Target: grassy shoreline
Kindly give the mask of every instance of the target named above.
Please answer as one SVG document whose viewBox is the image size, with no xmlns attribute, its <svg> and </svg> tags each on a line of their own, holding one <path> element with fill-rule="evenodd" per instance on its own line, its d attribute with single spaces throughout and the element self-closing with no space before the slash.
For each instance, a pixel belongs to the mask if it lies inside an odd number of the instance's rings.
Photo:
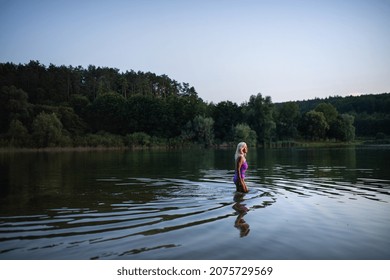
<svg viewBox="0 0 390 280">
<path fill-rule="evenodd" d="M 105 146 L 77 147 L 55 147 L 33 148 L 4 147 L 0 147 L 0 153 L 17 153 L 48 152 L 80 152 L 103 151 L 117 151 L 124 150 L 122 151 L 143 150 L 164 150 L 179 149 L 197 148 L 204 149 L 204 147 L 197 145 L 174 147 L 167 145 L 155 145 L 150 146 L 133 146 L 129 147 L 127 146 L 109 147 Z M 390 142 L 379 142 L 372 140 L 357 140 L 353 142 L 341 142 L 319 141 L 282 141 L 263 144 L 255 147 L 261 149 L 273 149 L 316 148 L 335 148 L 350 147 L 370 145 L 389 145 Z M 220 149 L 235 148 L 235 145 L 229 144 L 225 144 L 221 145 L 215 145 L 209 149 Z"/>
</svg>

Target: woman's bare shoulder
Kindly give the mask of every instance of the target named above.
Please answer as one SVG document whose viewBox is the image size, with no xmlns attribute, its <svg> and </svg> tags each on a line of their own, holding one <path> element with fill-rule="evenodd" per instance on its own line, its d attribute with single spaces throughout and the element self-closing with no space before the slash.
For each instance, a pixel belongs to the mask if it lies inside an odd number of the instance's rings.
<svg viewBox="0 0 390 280">
<path fill-rule="evenodd" d="M 237 157 L 237 163 L 241 163 L 245 161 L 245 157 L 242 155 L 241 155 Z"/>
</svg>

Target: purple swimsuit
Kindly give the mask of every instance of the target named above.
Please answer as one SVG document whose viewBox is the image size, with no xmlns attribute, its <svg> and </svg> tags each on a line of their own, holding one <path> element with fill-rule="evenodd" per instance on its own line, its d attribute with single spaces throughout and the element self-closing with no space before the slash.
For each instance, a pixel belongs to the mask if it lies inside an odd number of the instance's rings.
<svg viewBox="0 0 390 280">
<path fill-rule="evenodd" d="M 246 161 L 241 165 L 240 171 L 242 180 L 243 179 L 245 178 L 245 173 L 248 168 L 248 165 Z M 233 179 L 233 180 L 235 184 L 236 184 L 238 180 L 238 175 L 236 171 Z"/>
</svg>

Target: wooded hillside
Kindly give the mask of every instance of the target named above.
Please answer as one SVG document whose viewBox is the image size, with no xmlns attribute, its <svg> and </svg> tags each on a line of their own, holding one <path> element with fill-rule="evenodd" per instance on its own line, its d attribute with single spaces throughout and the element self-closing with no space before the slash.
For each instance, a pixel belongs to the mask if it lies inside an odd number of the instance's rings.
<svg viewBox="0 0 390 280">
<path fill-rule="evenodd" d="M 194 87 L 184 82 L 180 83 L 167 76 L 141 72 L 127 71 L 123 73 L 114 68 L 90 66 L 86 69 L 82 67 L 43 65 L 36 61 L 31 61 L 26 64 L 0 63 L 0 145 L 4 147 L 107 146 L 113 147 L 162 145 L 166 146 L 190 143 L 198 143 L 207 146 L 224 143 L 235 143 L 239 141 L 247 141 L 250 145 L 261 144 L 265 142 L 301 140 L 353 141 L 357 137 L 386 138 L 390 133 L 390 93 L 385 94 L 339 97 L 273 104 L 270 96 L 259 94 L 250 96 L 249 101 L 239 105 L 228 100 L 216 104 L 204 102 L 198 95 Z"/>
</svg>

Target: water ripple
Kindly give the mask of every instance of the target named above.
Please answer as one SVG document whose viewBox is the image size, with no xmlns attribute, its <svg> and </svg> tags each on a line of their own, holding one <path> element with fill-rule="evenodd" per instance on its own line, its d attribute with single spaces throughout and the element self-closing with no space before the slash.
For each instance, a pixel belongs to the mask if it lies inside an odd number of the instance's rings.
<svg viewBox="0 0 390 280">
<path fill-rule="evenodd" d="M 182 247 L 184 241 L 193 242 L 183 237 L 192 235 L 191 230 L 197 229 L 198 236 L 191 237 L 200 243 L 202 231 L 210 231 L 223 221 L 232 219 L 235 228 L 239 229 L 240 237 L 250 236 L 250 225 L 244 218 L 249 213 L 253 217 L 263 209 L 276 204 L 280 197 L 291 199 L 295 196 L 306 198 L 320 197 L 338 200 L 345 203 L 346 199 L 353 200 L 362 198 L 388 204 L 390 192 L 390 181 L 359 176 L 354 182 L 324 176 L 325 173 L 352 172 L 343 167 L 325 167 L 317 168 L 312 166 L 302 169 L 291 166 L 276 166 L 271 174 L 269 170 L 259 169 L 248 176 L 247 180 L 250 192 L 244 195 L 235 193 L 235 188 L 231 181 L 232 172 L 228 170 L 202 170 L 202 177 L 197 180 L 192 180 L 177 178 L 141 178 L 135 177 L 121 178 L 113 177 L 95 179 L 102 191 L 114 194 L 109 200 L 97 202 L 94 207 L 73 208 L 61 207 L 51 208 L 41 215 L 7 216 L 0 217 L 0 258 L 39 257 L 61 258 L 61 250 L 68 250 L 67 258 L 72 258 L 72 251 L 77 258 L 116 258 L 139 255 L 149 252 L 155 254 L 167 250 L 176 250 Z M 361 174 L 370 174 L 370 170 L 352 170 Z"/>
</svg>

